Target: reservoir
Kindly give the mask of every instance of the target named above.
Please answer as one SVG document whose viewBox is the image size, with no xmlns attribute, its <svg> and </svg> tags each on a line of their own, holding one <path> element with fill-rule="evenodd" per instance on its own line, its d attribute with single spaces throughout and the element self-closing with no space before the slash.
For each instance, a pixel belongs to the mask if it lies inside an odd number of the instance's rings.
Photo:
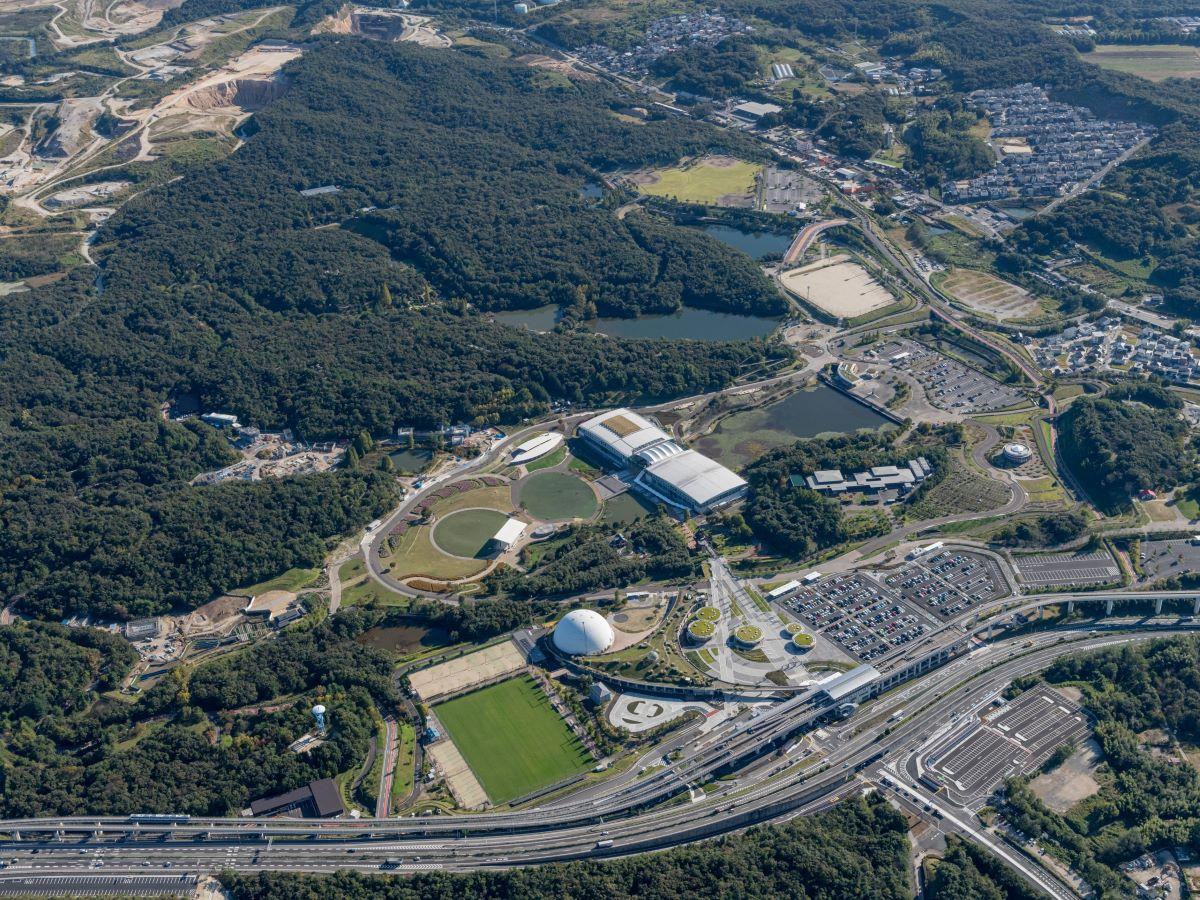
<svg viewBox="0 0 1200 900">
<path fill-rule="evenodd" d="M 745 231 L 728 225 L 708 224 L 699 229 L 715 239 L 756 259 L 762 259 L 769 256 L 782 256 L 792 242 L 794 235 L 765 231 Z"/>
<path fill-rule="evenodd" d="M 801 390 L 766 406 L 737 413 L 721 421 L 714 432 L 693 443 L 694 448 L 733 469 L 740 470 L 771 449 L 792 444 L 797 439 L 856 432 L 894 426 L 887 418 L 866 406 L 819 382 L 813 387 Z"/>
<path fill-rule="evenodd" d="M 637 339 L 665 338 L 703 340 L 741 340 L 768 336 L 778 324 L 779 319 L 737 315 L 693 308 L 689 307 L 671 315 L 647 315 L 636 318 L 601 317 L 590 324 L 596 331 L 614 337 Z M 533 331 L 542 332 L 551 330 L 559 317 L 559 308 L 551 305 L 536 309 L 503 311 L 493 314 L 497 322 L 513 327 L 523 327 Z"/>
</svg>

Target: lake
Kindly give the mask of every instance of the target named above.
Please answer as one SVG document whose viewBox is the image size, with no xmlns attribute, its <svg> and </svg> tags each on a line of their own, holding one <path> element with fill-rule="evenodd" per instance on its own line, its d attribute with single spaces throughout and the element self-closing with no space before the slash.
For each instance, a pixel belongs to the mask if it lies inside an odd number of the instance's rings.
<svg viewBox="0 0 1200 900">
<path fill-rule="evenodd" d="M 773 255 L 780 256 L 788 249 L 795 235 L 765 231 L 747 231 L 727 225 L 710 224 L 698 228 L 715 239 L 756 259 L 761 259 Z"/>
<path fill-rule="evenodd" d="M 799 391 L 769 405 L 737 413 L 723 420 L 714 433 L 694 442 L 694 448 L 738 471 L 771 449 L 789 445 L 798 439 L 892 427 L 893 423 L 882 415 L 826 385 L 818 383 L 815 387 Z"/>
<path fill-rule="evenodd" d="M 779 323 L 779 319 L 737 315 L 685 307 L 681 312 L 669 315 L 647 315 L 632 319 L 624 318 L 602 317 L 590 323 L 595 331 L 609 336 L 634 339 L 667 338 L 701 340 L 740 340 L 768 336 Z M 551 330 L 559 317 L 559 309 L 552 305 L 530 310 L 513 310 L 494 313 L 496 322 L 513 327 L 523 327 L 533 331 L 542 332 Z"/>
<path fill-rule="evenodd" d="M 381 650 L 403 654 L 411 653 L 432 647 L 443 646 L 449 643 L 449 637 L 443 629 L 425 627 L 414 623 L 400 626 L 379 626 L 371 628 L 357 638 L 357 642 Z"/>
<path fill-rule="evenodd" d="M 405 449 L 393 451 L 389 455 L 397 471 L 402 474 L 416 474 L 424 470 L 433 458 L 433 451 L 426 448 L 416 447 L 412 449 Z"/>
</svg>

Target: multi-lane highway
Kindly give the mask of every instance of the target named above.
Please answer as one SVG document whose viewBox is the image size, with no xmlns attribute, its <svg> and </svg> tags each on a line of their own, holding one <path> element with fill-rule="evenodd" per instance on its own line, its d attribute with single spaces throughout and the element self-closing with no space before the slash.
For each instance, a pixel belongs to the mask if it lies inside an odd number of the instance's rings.
<svg viewBox="0 0 1200 900">
<path fill-rule="evenodd" d="M 745 712 L 707 734 L 688 730 L 657 749 L 659 769 L 639 774 L 637 768 L 598 787 L 526 811 L 446 817 L 320 822 L 300 820 L 186 819 L 166 821 L 94 817 L 0 822 L 0 855 L 10 864 L 0 875 L 0 891 L 51 889 L 58 878 L 102 875 L 114 880 L 146 874 L 189 875 L 228 868 L 330 871 L 337 868 L 406 871 L 428 868 L 463 870 L 635 853 L 706 838 L 760 822 L 781 820 L 820 809 L 892 772 L 921 803 L 941 811 L 937 826 L 966 834 L 993 848 L 1052 896 L 1071 896 L 1068 886 L 980 826 L 971 813 L 927 792 L 907 768 L 944 723 L 985 706 L 1015 677 L 1042 669 L 1064 654 L 1179 633 L 1190 624 L 1121 625 L 1119 630 L 1080 627 L 1049 631 L 981 646 L 863 706 L 847 721 L 830 721 L 827 708 L 815 694 L 801 695 L 756 714 Z M 821 726 L 818 751 L 799 736 Z"/>
</svg>

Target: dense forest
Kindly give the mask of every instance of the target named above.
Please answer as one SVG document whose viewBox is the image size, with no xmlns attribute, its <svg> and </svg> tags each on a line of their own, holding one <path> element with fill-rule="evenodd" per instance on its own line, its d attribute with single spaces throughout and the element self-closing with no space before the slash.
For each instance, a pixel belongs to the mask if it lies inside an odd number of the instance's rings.
<svg viewBox="0 0 1200 900">
<path fill-rule="evenodd" d="M 926 884 L 925 897 L 929 900 L 1035 900 L 1044 896 L 1004 863 L 980 847 L 951 834 L 946 836 L 947 847 L 943 857 L 933 863 L 933 871 Z"/>
<path fill-rule="evenodd" d="M 1062 456 L 1094 502 L 1104 510 L 1115 510 L 1128 507 L 1131 497 L 1144 489 L 1164 490 L 1172 488 L 1190 475 L 1193 465 L 1193 451 L 1187 442 L 1188 428 L 1176 411 L 1106 398 L 1083 397 L 1074 402 L 1057 420 Z"/>
<path fill-rule="evenodd" d="M 1148 748 L 1147 729 L 1163 729 L 1171 739 L 1193 745 L 1200 743 L 1200 640 L 1190 637 L 1117 648 L 1060 660 L 1044 674 L 1048 683 L 1077 685 L 1083 689 L 1085 704 L 1097 719 L 1095 734 L 1105 761 L 1099 777 L 1101 790 L 1062 816 L 1046 809 L 1021 779 L 1010 784 L 1003 810 L 1013 824 L 1028 834 L 1039 834 L 1104 896 L 1132 895 L 1130 882 L 1115 867 L 1151 849 L 1182 847 L 1200 853 L 1200 772 L 1171 752 Z"/>
<path fill-rule="evenodd" d="M 690 554 L 685 540 L 676 524 L 664 514 L 642 518 L 626 526 L 585 525 L 573 527 L 568 537 L 545 554 L 527 576 L 510 569 L 490 577 L 487 582 L 490 591 L 525 599 L 542 596 L 573 595 L 606 588 L 623 588 L 647 579 L 662 581 L 694 578 L 700 574 L 699 561 Z"/>
<path fill-rule="evenodd" d="M 130 644 L 120 636 L 94 629 L 72 629 L 57 625 L 31 623 L 18 624 L 0 629 L 0 723 L 9 725 L 20 719 L 38 720 L 44 716 L 77 713 L 85 707 L 92 687 L 108 690 L 118 687 L 121 679 L 138 657 Z"/>
<path fill-rule="evenodd" d="M 223 438 L 204 426 L 161 422 L 162 404 L 180 396 L 262 427 L 290 427 L 308 439 L 464 421 L 483 426 L 543 414 L 556 399 L 598 406 L 717 389 L 776 351 L 760 342 L 621 341 L 574 333 L 533 334 L 492 324 L 475 310 L 556 302 L 594 312 L 671 311 L 684 304 L 748 312 L 779 312 L 782 301 L 751 260 L 694 231 L 641 214 L 620 221 L 579 194 L 598 166 L 662 163 L 707 150 L 754 153 L 743 137 L 677 118 L 633 124 L 611 114 L 621 99 L 600 82 L 560 83 L 525 65 L 414 47 L 333 38 L 318 40 L 287 72 L 287 94 L 248 122 L 244 146 L 225 160 L 197 167 L 131 201 L 102 228 L 94 250 L 104 277 L 81 269 L 0 309 L 0 517 L 0 590 L 47 618 L 85 611 L 120 617 L 198 605 L 217 593 L 322 559 L 328 538 L 368 522 L 396 500 L 389 476 L 352 470 L 308 478 L 190 488 L 194 475 L 231 462 Z M 341 190 L 307 198 L 299 191 L 325 184 Z"/>
<path fill-rule="evenodd" d="M 907 873 L 908 843 L 904 818 L 879 797 L 855 797 L 826 812 L 800 817 L 780 826 L 753 828 L 740 835 L 610 862 L 591 861 L 465 874 L 423 872 L 404 878 L 364 876 L 349 872 L 323 877 L 270 873 L 254 874 L 224 873 L 221 878 L 235 900 L 341 900 L 433 900 L 437 898 L 521 898 L 531 900 L 672 900 L 682 897 L 735 897 L 751 900 L 786 897 L 796 900 L 908 900 L 911 896 Z"/>
<path fill-rule="evenodd" d="M 936 477 L 945 472 L 948 461 L 946 443 L 962 441 L 953 426 L 942 429 L 931 429 L 926 426 L 917 431 L 910 442 L 898 446 L 894 441 L 895 433 L 846 435 L 822 439 L 798 441 L 791 446 L 772 450 L 750 465 L 743 473 L 752 488 L 744 517 L 759 540 L 769 547 L 794 557 L 803 557 L 837 544 L 849 538 L 839 502 L 809 489 L 803 484 L 803 477 L 821 469 L 837 468 L 849 473 L 880 465 L 903 464 L 916 455 L 924 455 L 934 469 Z"/>
<path fill-rule="evenodd" d="M 390 678 L 391 658 L 354 640 L 372 621 L 369 614 L 352 609 L 315 627 L 295 629 L 222 660 L 200 665 L 190 676 L 178 669 L 133 702 L 96 694 L 113 686 L 130 664 L 132 650 L 123 639 L 90 630 L 34 625 L 1 629 L 0 660 L 26 663 L 12 672 L 4 665 L 6 694 L 12 699 L 0 715 L 5 753 L 0 756 L 0 815 L 8 817 L 155 812 L 224 816 L 237 813 L 255 798 L 300 786 L 315 778 L 331 777 L 361 764 L 375 732 L 375 708 L 396 709 L 399 699 Z M 309 708 L 318 698 L 330 708 L 330 738 L 307 754 L 289 753 L 287 745 L 313 727 Z M 238 707 L 280 697 L 287 698 L 276 711 L 239 715 Z"/>
</svg>

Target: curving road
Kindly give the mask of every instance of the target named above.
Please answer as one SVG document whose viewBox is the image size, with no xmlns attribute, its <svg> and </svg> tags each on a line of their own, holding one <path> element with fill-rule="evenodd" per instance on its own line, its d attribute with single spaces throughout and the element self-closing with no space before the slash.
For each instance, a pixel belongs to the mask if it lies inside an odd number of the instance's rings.
<svg viewBox="0 0 1200 900">
<path fill-rule="evenodd" d="M 779 821 L 825 808 L 889 771 L 902 776 L 909 760 L 945 720 L 983 708 L 1015 677 L 1041 670 L 1063 655 L 1195 630 L 1190 623 L 1158 623 L 1146 626 L 1070 627 L 996 642 L 968 652 L 869 703 L 845 722 L 829 722 L 827 709 L 815 696 L 797 697 L 755 717 L 745 712 L 704 736 L 692 731 L 674 735 L 655 752 L 679 751 L 679 759 L 639 778 L 637 772 L 541 807 L 516 812 L 417 819 L 347 821 L 195 819 L 182 823 L 132 823 L 126 818 L 77 818 L 0 821 L 0 850 L 14 862 L 0 876 L 0 894 L 8 889 L 51 890 L 60 878 L 95 876 L 101 868 L 113 879 L 170 872 L 182 876 L 228 868 L 320 872 L 343 868 L 408 871 L 430 868 L 462 870 L 636 853 L 710 837 L 760 822 Z M 944 815 L 930 824 L 982 841 L 1049 896 L 1066 898 L 1075 895 L 1053 875 L 982 827 L 971 813 L 925 792 L 919 796 Z M 803 768 L 809 741 L 824 733 L 819 764 Z M 720 772 L 733 777 L 714 782 Z"/>
</svg>

